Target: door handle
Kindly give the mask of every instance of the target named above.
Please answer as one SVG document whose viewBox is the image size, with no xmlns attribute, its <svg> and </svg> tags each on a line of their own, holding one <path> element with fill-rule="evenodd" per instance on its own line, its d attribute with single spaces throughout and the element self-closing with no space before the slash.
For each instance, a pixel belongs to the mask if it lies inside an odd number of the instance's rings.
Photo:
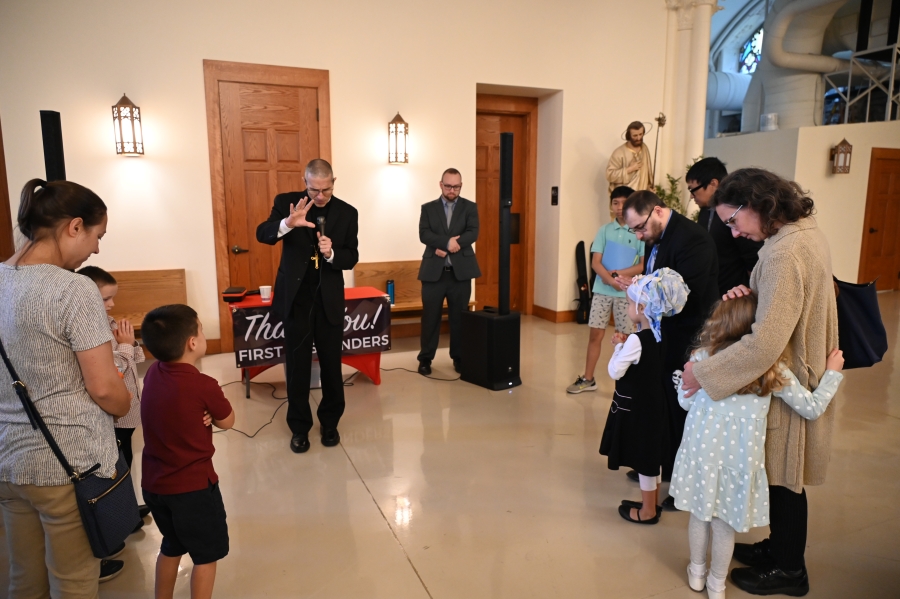
<svg viewBox="0 0 900 599">
<path fill-rule="evenodd" d="M 877 231 L 878 230 L 874 228 L 870 228 L 869 231 L 869 233 L 876 233 Z"/>
<path fill-rule="evenodd" d="M 231 248 L 231 252 L 236 255 L 239 254 L 249 252 L 249 249 L 242 248 L 237 245 L 235 245 Z"/>
</svg>

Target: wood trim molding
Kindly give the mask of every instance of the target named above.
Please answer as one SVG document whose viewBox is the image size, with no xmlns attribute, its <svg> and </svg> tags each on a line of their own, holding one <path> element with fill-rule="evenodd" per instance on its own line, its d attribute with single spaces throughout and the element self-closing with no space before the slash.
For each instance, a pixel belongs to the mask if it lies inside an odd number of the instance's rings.
<svg viewBox="0 0 900 599">
<path fill-rule="evenodd" d="M 571 322 L 576 322 L 576 311 L 572 310 L 566 311 L 554 311 L 537 305 L 533 305 L 533 315 L 548 321 L 556 323 Z"/>
<path fill-rule="evenodd" d="M 11 215 L 9 197 L 9 191 L 2 132 L 2 126 L 0 126 L 0 261 L 6 260 L 15 253 L 13 222 Z"/>
<path fill-rule="evenodd" d="M 207 350 L 206 354 L 211 355 L 223 353 L 221 339 L 207 339 Z"/>
<path fill-rule="evenodd" d="M 330 107 L 329 72 L 325 70 L 209 60 L 203 61 L 213 214 L 217 284 L 220 291 L 231 286 L 228 248 L 227 243 L 227 220 L 219 87 L 220 82 L 230 82 L 296 86 L 317 88 L 319 117 L 319 157 L 331 162 Z M 220 347 L 217 353 L 233 351 L 233 333 L 229 325 L 231 317 L 229 306 L 220 300 L 217 293 L 216 300 L 219 306 L 220 330 Z"/>
<path fill-rule="evenodd" d="M 476 113 L 493 114 L 524 115 L 526 119 L 529 152 L 526 161 L 527 166 L 526 181 L 526 209 L 528 216 L 528 225 L 524 233 L 525 261 L 525 276 L 526 282 L 524 314 L 536 314 L 534 302 L 535 254 L 536 204 L 536 186 L 538 111 L 538 99 L 534 98 L 485 94 L 476 94 Z"/>
</svg>

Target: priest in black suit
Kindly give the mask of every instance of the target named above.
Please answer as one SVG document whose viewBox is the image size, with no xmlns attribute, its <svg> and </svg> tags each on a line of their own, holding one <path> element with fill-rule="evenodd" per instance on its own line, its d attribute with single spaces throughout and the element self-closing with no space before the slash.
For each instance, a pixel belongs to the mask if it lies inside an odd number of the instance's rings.
<svg viewBox="0 0 900 599">
<path fill-rule="evenodd" d="M 697 335 L 718 299 L 718 261 L 716 248 L 712 238 L 706 230 L 686 217 L 666 207 L 657 195 L 649 191 L 636 191 L 626 201 L 622 211 L 627 225 L 638 238 L 652 247 L 645 261 L 644 275 L 664 267 L 679 272 L 689 289 L 687 303 L 679 314 L 661 319 L 664 370 L 663 379 L 669 411 L 669 434 L 670 452 L 663 466 L 663 479 L 670 476 L 682 435 L 687 412 L 678 404 L 676 389 L 672 381 L 673 371 L 682 369 Z M 622 280 L 619 284 L 624 290 L 631 280 Z"/>
<path fill-rule="evenodd" d="M 271 245 L 283 241 L 281 260 L 274 287 L 273 309 L 284 321 L 288 404 L 287 421 L 292 433 L 291 450 L 300 454 L 311 447 L 308 438 L 313 422 L 309 400 L 312 348 L 314 343 L 321 371 L 322 398 L 317 411 L 323 445 L 330 447 L 339 444 L 338 423 L 345 407 L 341 363 L 344 322 L 344 286 L 342 270 L 351 270 L 358 261 L 358 211 L 333 195 L 335 178 L 330 163 L 317 158 L 307 165 L 305 173 L 306 191 L 277 194 L 270 217 L 257 227 L 257 241 Z M 319 222 L 324 223 L 324 236 L 317 228 Z"/>
<path fill-rule="evenodd" d="M 439 341 L 443 302 L 447 301 L 450 330 L 450 356 L 456 371 L 460 373 L 461 351 L 461 313 L 467 310 L 472 288 L 472 279 L 481 276 L 473 245 L 477 239 L 479 230 L 479 218 L 476 204 L 459 196 L 462 185 L 461 175 L 457 169 L 450 168 L 443 173 L 440 183 L 441 197 L 422 205 L 419 226 L 420 241 L 426 246 L 423 255 L 418 277 L 422 284 L 423 313 L 421 327 L 421 348 L 418 358 L 419 363 L 418 372 L 426 376 L 431 374 L 431 363 L 434 358 Z"/>
</svg>

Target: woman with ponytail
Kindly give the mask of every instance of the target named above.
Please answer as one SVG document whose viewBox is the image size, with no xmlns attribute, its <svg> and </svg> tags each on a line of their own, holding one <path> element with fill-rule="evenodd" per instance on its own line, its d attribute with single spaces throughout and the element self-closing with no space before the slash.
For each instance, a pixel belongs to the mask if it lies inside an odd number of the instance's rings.
<svg viewBox="0 0 900 599">
<path fill-rule="evenodd" d="M 88 278 L 71 272 L 98 250 L 107 225 L 106 205 L 93 191 L 69 181 L 47 182 L 34 178 L 23 187 L 17 223 L 25 242 L 11 258 L 0 265 L 0 338 L 17 373 L 28 388 L 32 400 L 72 467 L 81 473 L 99 462 L 98 476 L 113 478 L 118 454 L 112 420 L 129 412 L 130 395 L 116 368 L 111 347 L 112 337 L 98 289 Z M 122 569 L 122 561 L 102 560 L 94 558 L 77 508 L 74 487 L 39 430 L 33 429 L 5 368 L 0 368 L 0 501 L 10 553 L 9 597 L 97 598 L 100 576 L 110 577 Z"/>
</svg>

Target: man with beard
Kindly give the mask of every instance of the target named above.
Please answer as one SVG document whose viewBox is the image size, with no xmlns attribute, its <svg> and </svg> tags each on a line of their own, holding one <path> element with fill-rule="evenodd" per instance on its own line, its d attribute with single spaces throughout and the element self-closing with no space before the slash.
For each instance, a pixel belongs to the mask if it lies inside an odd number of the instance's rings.
<svg viewBox="0 0 900 599">
<path fill-rule="evenodd" d="M 427 376 L 431 374 L 431 367 L 439 342 L 442 308 L 446 298 L 450 331 L 449 351 L 455 371 L 460 372 L 462 356 L 461 347 L 461 313 L 467 310 L 471 293 L 472 279 L 482 276 L 472 245 L 478 240 L 479 218 L 476 204 L 460 196 L 462 181 L 460 171 L 450 167 L 442 175 L 440 183 L 441 197 L 422 205 L 419 226 L 420 240 L 425 246 L 418 277 L 422 284 L 423 314 L 421 324 L 421 349 L 418 357 L 420 374 Z"/>
<path fill-rule="evenodd" d="M 679 314 L 662 319 L 663 381 L 667 399 L 669 426 L 669 451 L 662 469 L 663 479 L 670 478 L 675 457 L 680 444 L 687 412 L 679 405 L 675 386 L 672 380 L 673 371 L 682 369 L 690 347 L 718 298 L 718 262 L 715 244 L 706 230 L 686 217 L 666 207 L 657 195 L 649 191 L 637 191 L 626 200 L 623 210 L 625 222 L 638 239 L 653 246 L 645 262 L 644 275 L 666 266 L 682 276 L 689 290 L 687 302 Z M 631 284 L 631 278 L 619 277 L 615 280 L 624 291 Z M 674 504 L 670 496 L 662 504 L 668 509 L 674 509 Z M 629 473 L 629 478 L 637 480 L 637 475 Z"/>
<path fill-rule="evenodd" d="M 637 190 L 653 190 L 653 171 L 649 149 L 643 142 L 645 130 L 644 125 L 637 120 L 628 125 L 626 133 L 626 142 L 614 151 L 609 160 L 606 175 L 609 185 L 609 193 L 619 186 L 627 186 Z"/>
</svg>

